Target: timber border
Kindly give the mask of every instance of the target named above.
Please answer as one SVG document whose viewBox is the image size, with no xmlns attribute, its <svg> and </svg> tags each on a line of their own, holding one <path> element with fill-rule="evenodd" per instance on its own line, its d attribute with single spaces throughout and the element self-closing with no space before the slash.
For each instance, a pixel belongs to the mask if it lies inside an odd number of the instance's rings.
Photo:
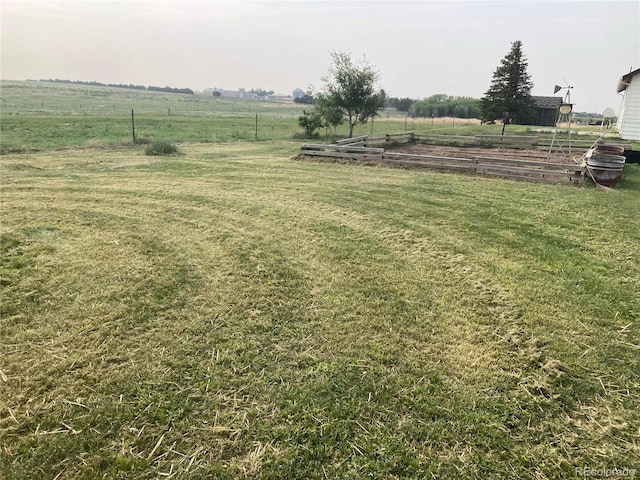
<svg viewBox="0 0 640 480">
<path fill-rule="evenodd" d="M 384 147 L 413 143 L 462 147 L 494 147 L 510 149 L 549 149 L 549 145 L 542 145 L 538 137 L 524 136 L 479 135 L 473 136 L 438 135 L 408 132 L 375 137 L 366 135 L 337 141 L 333 144 L 303 144 L 299 155 L 321 160 L 345 161 L 359 163 L 449 171 L 526 181 L 579 186 L 584 185 L 585 173 L 581 165 L 573 162 L 562 163 L 529 159 L 510 158 L 501 156 L 491 156 L 491 152 L 486 156 L 476 154 L 458 157 L 423 155 L 408 153 L 387 152 Z M 571 143 L 577 152 L 585 152 L 593 144 L 585 142 Z"/>
</svg>

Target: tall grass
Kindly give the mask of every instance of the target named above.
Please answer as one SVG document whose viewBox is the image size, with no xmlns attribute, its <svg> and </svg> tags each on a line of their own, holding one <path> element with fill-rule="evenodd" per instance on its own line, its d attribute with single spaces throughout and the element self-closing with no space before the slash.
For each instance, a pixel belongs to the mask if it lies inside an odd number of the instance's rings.
<svg viewBox="0 0 640 480">
<path fill-rule="evenodd" d="M 616 191 L 608 195 L 594 189 L 539 185 L 446 174 L 286 160 L 295 144 L 267 142 L 183 146 L 184 156 L 151 158 L 136 150 L 84 150 L 2 156 L 0 383 L 0 477 L 9 478 L 349 478 L 571 478 L 578 468 L 636 468 L 640 463 L 639 314 L 640 170 L 629 164 Z"/>
</svg>

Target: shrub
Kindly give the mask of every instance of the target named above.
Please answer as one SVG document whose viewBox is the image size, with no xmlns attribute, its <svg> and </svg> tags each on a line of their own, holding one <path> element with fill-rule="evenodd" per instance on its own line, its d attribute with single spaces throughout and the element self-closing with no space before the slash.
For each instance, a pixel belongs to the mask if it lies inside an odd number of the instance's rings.
<svg viewBox="0 0 640 480">
<path fill-rule="evenodd" d="M 146 145 L 151 144 L 153 140 L 151 136 L 143 135 L 137 135 L 135 139 L 135 144 L 144 145 L 142 144 Z"/>
<path fill-rule="evenodd" d="M 155 141 L 145 146 L 145 155 L 171 155 L 179 153 L 177 147 L 174 143 L 172 143 L 165 141 Z"/>
<path fill-rule="evenodd" d="M 316 129 L 324 127 L 325 125 L 324 119 L 322 117 L 316 110 L 308 111 L 303 109 L 303 115 L 298 118 L 298 125 L 303 128 L 305 132 L 305 136 L 308 138 L 313 138 L 319 135 L 315 131 Z"/>
</svg>

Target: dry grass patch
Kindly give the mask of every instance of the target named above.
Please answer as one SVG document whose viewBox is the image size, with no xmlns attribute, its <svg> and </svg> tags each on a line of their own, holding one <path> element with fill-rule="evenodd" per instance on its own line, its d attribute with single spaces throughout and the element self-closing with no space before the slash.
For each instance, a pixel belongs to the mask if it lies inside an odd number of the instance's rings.
<svg viewBox="0 0 640 480">
<path fill-rule="evenodd" d="M 182 157 L 150 158 L 137 151 L 82 151 L 2 157 L 2 286 L 0 364 L 0 472 L 6 477 L 85 477 L 348 478 L 357 477 L 556 478 L 573 474 L 575 467 L 633 467 L 639 460 L 638 326 L 640 271 L 632 253 L 640 246 L 637 212 L 640 172 L 631 168 L 615 194 L 604 197 L 595 190 L 533 185 L 434 173 L 287 161 L 289 144 L 184 145 Z"/>
</svg>

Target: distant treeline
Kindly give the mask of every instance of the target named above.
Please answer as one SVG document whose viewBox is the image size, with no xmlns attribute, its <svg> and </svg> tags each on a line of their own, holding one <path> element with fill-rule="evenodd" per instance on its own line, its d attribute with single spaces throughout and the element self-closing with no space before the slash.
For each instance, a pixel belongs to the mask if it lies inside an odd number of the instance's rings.
<svg viewBox="0 0 640 480">
<path fill-rule="evenodd" d="M 406 98 L 387 97 L 385 100 L 385 107 L 394 108 L 399 111 L 407 112 L 412 104 L 416 102 L 417 100 L 411 98 L 405 97 Z"/>
<path fill-rule="evenodd" d="M 480 114 L 480 100 L 469 97 L 451 96 L 443 94 L 437 94 L 415 102 L 408 108 L 408 115 L 412 117 L 446 117 L 469 118 L 479 118 Z"/>
<path fill-rule="evenodd" d="M 94 81 L 82 81 L 76 80 L 74 81 L 62 79 L 41 79 L 40 82 L 62 83 L 67 84 L 72 84 L 94 86 L 134 89 L 140 90 L 155 91 L 169 93 L 194 94 L 194 91 L 188 88 L 174 88 L 166 86 L 165 87 L 151 86 L 145 87 L 144 85 L 124 84 L 119 84 L 105 83 Z"/>
<path fill-rule="evenodd" d="M 445 117 L 468 118 L 480 118 L 480 100 L 474 98 L 462 96 L 451 96 L 444 94 L 437 94 L 420 100 L 418 100 L 407 97 L 403 98 L 389 97 L 385 98 L 385 107 L 390 108 L 394 108 L 399 111 L 406 112 L 409 117 Z M 306 104 L 315 104 L 315 97 L 306 94 L 302 97 L 293 99 L 295 103 Z"/>
<path fill-rule="evenodd" d="M 165 86 L 165 87 L 150 86 L 146 88 L 149 91 L 156 91 L 168 93 L 194 94 L 194 91 L 188 88 L 174 88 Z"/>
</svg>

